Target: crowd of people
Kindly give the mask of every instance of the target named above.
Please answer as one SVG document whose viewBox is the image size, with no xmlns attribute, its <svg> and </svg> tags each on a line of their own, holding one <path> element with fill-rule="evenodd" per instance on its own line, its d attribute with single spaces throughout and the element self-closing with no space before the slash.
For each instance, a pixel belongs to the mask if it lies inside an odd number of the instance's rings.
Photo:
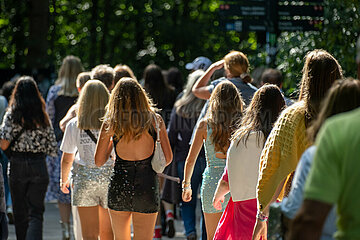
<svg viewBox="0 0 360 240">
<path fill-rule="evenodd" d="M 17 239 L 42 239 L 45 202 L 58 202 L 63 240 L 78 239 L 90 240 L 97 239 L 161 239 L 163 234 L 172 239 L 175 234 L 174 218 L 182 218 L 186 239 L 232 240 L 266 239 L 274 233 L 282 239 L 355 239 L 359 237 L 360 214 L 356 210 L 356 197 L 360 195 L 359 179 L 359 134 L 360 80 L 346 78 L 338 61 L 325 50 L 315 49 L 306 54 L 297 98 L 286 98 L 282 89 L 282 73 L 276 69 L 266 69 L 257 81 L 253 81 L 247 56 L 239 51 L 231 51 L 220 60 L 213 63 L 207 57 L 199 57 L 184 67 L 190 72 L 185 83 L 180 70 L 174 67 L 165 72 L 156 63 L 146 66 L 142 79 L 138 80 L 129 66 L 120 64 L 114 67 L 104 64 L 96 66 L 90 71 L 85 71 L 79 58 L 74 56 L 64 57 L 57 79 L 45 97 L 41 94 L 33 77 L 23 76 L 10 83 L 4 84 L 0 105 L 2 123 L 0 127 L 1 166 L 0 187 L 0 239 L 7 239 L 7 224 L 14 222 Z M 162 159 L 166 167 L 163 173 L 157 173 L 153 164 L 158 148 L 162 150 Z M 196 210 L 199 190 L 201 206 L 201 233 L 196 232 Z M 272 230 L 278 223 L 282 227 Z M 178 206 L 181 216 L 176 215 Z"/>
</svg>

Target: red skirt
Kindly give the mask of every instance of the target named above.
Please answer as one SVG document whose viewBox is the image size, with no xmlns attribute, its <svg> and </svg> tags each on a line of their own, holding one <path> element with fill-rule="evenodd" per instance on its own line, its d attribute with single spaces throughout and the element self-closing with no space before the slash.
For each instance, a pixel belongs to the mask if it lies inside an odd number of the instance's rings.
<svg viewBox="0 0 360 240">
<path fill-rule="evenodd" d="M 217 227 L 213 240 L 251 240 L 256 219 L 257 209 L 257 202 L 256 198 L 248 200 L 242 201 L 233 202 L 231 197 L 226 208 L 222 215 Z"/>
</svg>

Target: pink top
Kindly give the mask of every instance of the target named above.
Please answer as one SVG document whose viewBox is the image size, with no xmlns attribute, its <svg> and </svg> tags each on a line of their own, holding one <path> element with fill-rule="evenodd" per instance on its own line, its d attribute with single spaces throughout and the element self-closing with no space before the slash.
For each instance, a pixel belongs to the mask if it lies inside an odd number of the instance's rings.
<svg viewBox="0 0 360 240">
<path fill-rule="evenodd" d="M 227 165 L 224 169 L 224 172 L 221 178 L 221 180 L 226 181 L 224 182 L 229 182 L 228 175 Z"/>
</svg>

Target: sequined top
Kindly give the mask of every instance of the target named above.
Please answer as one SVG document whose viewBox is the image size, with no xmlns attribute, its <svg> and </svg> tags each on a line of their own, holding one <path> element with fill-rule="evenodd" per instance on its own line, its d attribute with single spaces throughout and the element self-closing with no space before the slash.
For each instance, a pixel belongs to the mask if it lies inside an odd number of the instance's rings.
<svg viewBox="0 0 360 240">
<path fill-rule="evenodd" d="M 285 109 L 281 114 L 275 124 L 266 142 L 260 158 L 260 172 L 257 190 L 258 201 L 261 207 L 261 209 L 269 204 L 279 184 L 295 170 L 298 162 L 303 152 L 311 145 L 306 135 L 305 118 L 305 105 L 303 101 L 300 101 Z M 280 195 L 281 200 L 284 193 L 284 191 Z M 289 185 L 285 182 L 285 186 Z"/>
<path fill-rule="evenodd" d="M 55 137 L 54 131 L 51 125 L 45 128 L 41 127 L 34 129 L 25 130 L 18 138 L 11 148 L 12 151 L 17 152 L 44 153 L 51 156 L 56 156 L 58 151 L 57 144 Z M 11 142 L 16 135 L 20 132 L 23 127 L 21 125 L 14 123 L 11 111 L 6 111 L 3 121 L 0 127 L 0 138 Z"/>
<path fill-rule="evenodd" d="M 226 163 L 226 159 L 221 159 L 216 157 L 215 148 L 214 144 L 212 143 L 211 136 L 212 131 L 211 127 L 207 124 L 207 138 L 204 142 L 206 161 L 206 167 L 203 174 L 203 179 L 201 189 L 202 208 L 205 213 L 218 213 L 224 211 L 225 208 L 230 198 L 230 194 L 225 195 L 225 200 L 222 204 L 222 210 L 217 210 L 213 207 L 212 202 L 213 197 L 215 193 L 219 179 L 222 177 Z"/>
</svg>

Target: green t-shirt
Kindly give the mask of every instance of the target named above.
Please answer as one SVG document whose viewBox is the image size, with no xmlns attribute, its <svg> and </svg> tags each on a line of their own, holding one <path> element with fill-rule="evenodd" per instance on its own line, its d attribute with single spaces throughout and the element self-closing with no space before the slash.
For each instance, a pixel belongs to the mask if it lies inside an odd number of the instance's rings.
<svg viewBox="0 0 360 240">
<path fill-rule="evenodd" d="M 305 199 L 316 200 L 332 204 L 337 204 L 337 208 L 338 222 L 337 221 L 338 230 L 335 235 L 336 239 L 360 239 L 360 210 L 359 206 L 360 202 L 360 108 L 351 112 L 340 114 L 326 121 L 320 132 L 316 141 L 317 150 L 311 170 L 305 186 Z"/>
</svg>

